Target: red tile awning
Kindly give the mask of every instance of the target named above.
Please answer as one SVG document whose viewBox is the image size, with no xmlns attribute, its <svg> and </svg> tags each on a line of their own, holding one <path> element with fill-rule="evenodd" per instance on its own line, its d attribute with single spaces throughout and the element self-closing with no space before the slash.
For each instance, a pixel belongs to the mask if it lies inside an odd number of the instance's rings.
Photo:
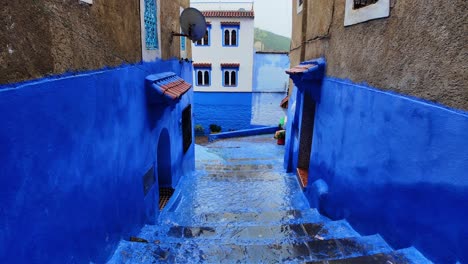
<svg viewBox="0 0 468 264">
<path fill-rule="evenodd" d="M 203 11 L 202 14 L 206 17 L 227 17 L 250 18 L 254 18 L 254 11 Z"/>
<path fill-rule="evenodd" d="M 318 67 L 318 65 L 314 64 L 308 64 L 304 65 L 299 65 L 292 68 L 286 71 L 287 74 L 298 74 L 306 72 L 310 69 L 316 67 Z"/>
<path fill-rule="evenodd" d="M 240 22 L 228 21 L 223 21 L 222 23 L 221 21 L 221 26 L 240 26 Z"/>
<path fill-rule="evenodd" d="M 161 74 L 150 75 L 146 77 L 146 81 L 151 89 L 149 91 L 151 95 L 150 98 L 154 103 L 165 101 L 175 101 L 181 98 L 192 86 L 192 85 L 184 81 L 183 79 L 172 72 L 159 73 Z"/>
<path fill-rule="evenodd" d="M 201 62 L 199 63 L 193 63 L 193 67 L 198 68 L 211 68 L 212 66 L 212 64 L 211 63 Z"/>
<path fill-rule="evenodd" d="M 161 92 L 162 94 L 167 96 L 174 100 L 179 98 L 184 94 L 190 89 L 192 85 L 186 82 L 182 79 L 178 78 L 178 80 L 173 81 L 169 83 L 161 85 Z"/>
<path fill-rule="evenodd" d="M 238 68 L 240 67 L 240 63 L 221 63 L 221 68 Z"/>
</svg>

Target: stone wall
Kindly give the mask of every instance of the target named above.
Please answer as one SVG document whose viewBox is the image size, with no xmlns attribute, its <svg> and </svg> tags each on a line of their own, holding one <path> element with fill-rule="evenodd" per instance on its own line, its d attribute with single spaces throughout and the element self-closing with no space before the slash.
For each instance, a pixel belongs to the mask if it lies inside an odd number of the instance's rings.
<svg viewBox="0 0 468 264">
<path fill-rule="evenodd" d="M 299 62 L 322 56 L 326 57 L 328 63 L 327 75 L 350 80 L 357 83 L 365 82 L 375 87 L 421 98 L 440 103 L 453 108 L 468 110 L 468 78 L 466 62 L 468 53 L 466 27 L 468 2 L 463 0 L 445 1 L 403 0 L 391 1 L 390 17 L 371 21 L 344 28 L 345 0 L 304 0 L 304 9 L 298 16 L 295 5 L 297 1 L 293 1 L 293 32 L 291 52 L 291 64 L 296 66 Z M 306 30 L 303 36 L 302 17 L 306 13 Z"/>
</svg>

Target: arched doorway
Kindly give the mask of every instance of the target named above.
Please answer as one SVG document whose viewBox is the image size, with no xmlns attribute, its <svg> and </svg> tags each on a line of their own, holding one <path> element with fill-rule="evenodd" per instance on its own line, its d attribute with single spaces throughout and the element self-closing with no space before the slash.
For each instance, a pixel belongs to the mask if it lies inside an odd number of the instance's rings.
<svg viewBox="0 0 468 264">
<path fill-rule="evenodd" d="M 171 157 L 170 139 L 168 131 L 165 127 L 161 132 L 158 142 L 157 151 L 157 165 L 156 163 L 157 171 L 157 176 L 159 188 L 159 207 L 161 210 L 165 206 L 172 195 L 174 191 L 172 187 L 172 180 Z"/>
</svg>

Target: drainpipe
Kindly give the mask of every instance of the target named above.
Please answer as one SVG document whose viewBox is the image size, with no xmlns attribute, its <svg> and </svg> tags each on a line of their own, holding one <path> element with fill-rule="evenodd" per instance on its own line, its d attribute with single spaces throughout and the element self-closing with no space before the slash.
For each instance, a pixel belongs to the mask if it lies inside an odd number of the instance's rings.
<svg viewBox="0 0 468 264">
<path fill-rule="evenodd" d="M 302 15 L 302 28 L 301 45 L 301 49 L 300 62 L 306 61 L 305 60 L 305 54 L 306 44 L 307 32 L 307 28 L 308 8 L 308 0 L 304 0 L 303 4 Z"/>
</svg>

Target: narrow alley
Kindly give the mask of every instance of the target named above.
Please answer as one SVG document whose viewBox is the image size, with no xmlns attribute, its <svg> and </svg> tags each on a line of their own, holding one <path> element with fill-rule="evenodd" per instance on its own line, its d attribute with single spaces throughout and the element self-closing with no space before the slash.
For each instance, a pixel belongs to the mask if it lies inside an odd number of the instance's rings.
<svg viewBox="0 0 468 264">
<path fill-rule="evenodd" d="M 134 241 L 121 241 L 109 263 L 289 263 L 320 262 L 340 263 L 429 263 L 418 251 L 413 248 L 394 251 L 378 234 L 365 236 L 360 236 L 345 220 L 333 221 L 319 214 L 316 209 L 311 209 L 294 174 L 284 173 L 283 165 L 284 147 L 275 145 L 270 135 L 266 135 L 217 141 L 204 146 L 196 145 L 196 171 L 194 175 L 183 178 L 170 201 L 159 216 L 159 225 L 146 225 Z"/>
</svg>

